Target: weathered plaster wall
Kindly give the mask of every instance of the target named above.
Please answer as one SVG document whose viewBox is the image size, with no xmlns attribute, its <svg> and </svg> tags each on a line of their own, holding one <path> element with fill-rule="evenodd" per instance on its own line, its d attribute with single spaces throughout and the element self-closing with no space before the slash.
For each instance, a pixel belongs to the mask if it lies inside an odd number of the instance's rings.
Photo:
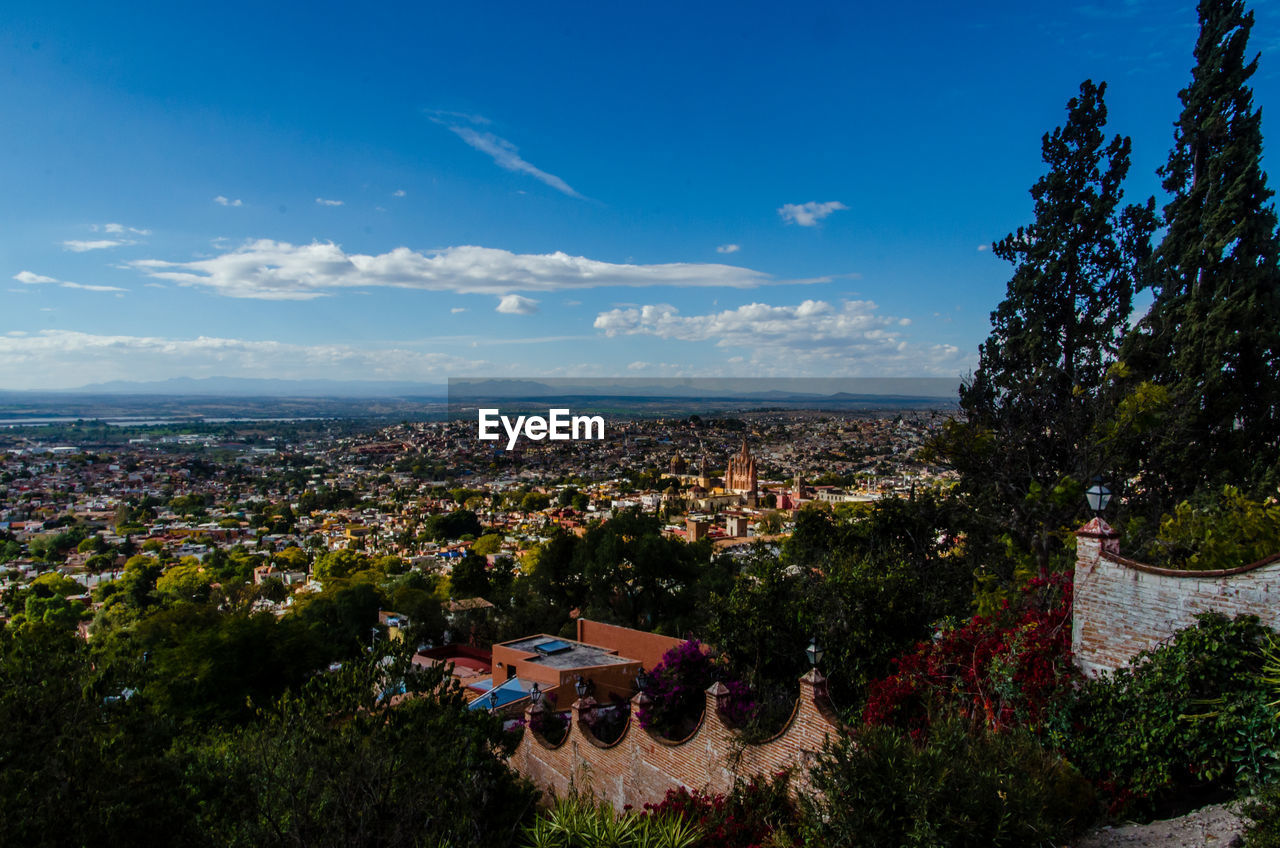
<svg viewBox="0 0 1280 848">
<path fill-rule="evenodd" d="M 1119 555 L 1118 533 L 1096 518 L 1076 533 L 1078 542 L 1074 584 L 1073 650 L 1077 664 L 1089 675 L 1121 667 L 1142 650 L 1152 648 L 1178 630 L 1194 624 L 1194 616 L 1213 609 L 1231 617 L 1244 613 L 1257 615 L 1267 626 L 1280 629 L 1280 555 L 1236 568 L 1213 571 L 1174 571 L 1128 560 Z"/>
</svg>

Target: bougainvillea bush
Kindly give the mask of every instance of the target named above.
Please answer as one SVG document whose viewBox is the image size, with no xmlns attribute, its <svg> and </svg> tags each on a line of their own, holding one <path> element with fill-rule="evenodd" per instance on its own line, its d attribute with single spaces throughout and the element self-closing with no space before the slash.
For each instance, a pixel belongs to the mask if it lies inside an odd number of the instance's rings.
<svg viewBox="0 0 1280 848">
<path fill-rule="evenodd" d="M 691 792 L 684 788 L 668 791 L 664 800 L 655 804 L 645 804 L 642 815 L 669 818 L 676 817 L 694 825 L 702 836 L 699 845 L 718 848 L 751 848 L 792 844 L 797 828 L 797 810 L 788 793 L 789 772 L 783 771 L 768 779 L 758 776 L 748 781 L 739 781 L 728 795 L 707 793 L 697 790 Z"/>
<path fill-rule="evenodd" d="M 684 739 L 697 727 L 704 709 L 706 689 L 724 676 L 719 665 L 698 640 L 689 640 L 667 651 L 660 662 L 651 672 L 651 682 L 646 693 L 652 700 L 636 713 L 642 727 L 672 739 Z M 727 680 L 725 684 L 730 693 L 721 705 L 726 719 L 731 724 L 746 724 L 755 708 L 748 687 L 739 681 Z"/>
<path fill-rule="evenodd" d="M 1079 676 L 1071 660 L 1071 581 L 1062 575 L 1033 579 L 1013 603 L 1005 601 L 996 615 L 975 617 L 963 626 L 939 633 L 933 641 L 918 644 L 914 651 L 895 660 L 893 674 L 872 684 L 862 718 L 867 725 L 895 727 L 921 735 L 936 715 L 948 714 L 979 721 L 992 729 L 1018 727 L 1061 736 L 1067 706 Z"/>
</svg>

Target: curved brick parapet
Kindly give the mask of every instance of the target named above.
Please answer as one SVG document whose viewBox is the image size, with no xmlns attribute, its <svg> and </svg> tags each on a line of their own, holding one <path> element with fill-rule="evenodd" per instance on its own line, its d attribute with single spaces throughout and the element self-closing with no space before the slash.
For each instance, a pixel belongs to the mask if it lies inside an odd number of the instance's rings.
<svg viewBox="0 0 1280 848">
<path fill-rule="evenodd" d="M 619 809 L 662 800 L 668 790 L 682 787 L 726 794 L 737 779 L 792 770 L 793 778 L 803 781 L 814 755 L 821 751 L 824 742 L 841 732 L 826 696 L 826 680 L 815 670 L 801 678 L 798 703 L 786 728 L 763 744 L 744 743 L 738 731 L 728 726 L 719 714 L 717 687 L 707 690 L 703 718 L 697 729 L 683 741 L 665 740 L 639 728 L 634 708 L 630 721 L 638 726 L 627 728 L 615 744 L 604 746 L 580 724 L 582 709 L 592 706 L 582 700 L 574 704 L 574 717 L 565 743 L 553 749 L 541 743 L 534 734 L 526 733 L 509 761 L 514 768 L 541 788 L 563 794 L 571 788 L 590 791 Z"/>
<path fill-rule="evenodd" d="M 1213 610 L 1231 617 L 1241 614 L 1254 614 L 1266 625 L 1280 629 L 1280 555 L 1237 567 L 1208 571 L 1185 571 L 1166 569 L 1126 559 L 1119 555 L 1118 534 L 1097 518 L 1077 532 L 1077 561 L 1075 569 L 1073 606 L 1073 650 L 1078 666 L 1088 674 L 1119 668 L 1141 651 L 1152 648 L 1179 630 L 1192 625 L 1197 614 Z"/>
</svg>

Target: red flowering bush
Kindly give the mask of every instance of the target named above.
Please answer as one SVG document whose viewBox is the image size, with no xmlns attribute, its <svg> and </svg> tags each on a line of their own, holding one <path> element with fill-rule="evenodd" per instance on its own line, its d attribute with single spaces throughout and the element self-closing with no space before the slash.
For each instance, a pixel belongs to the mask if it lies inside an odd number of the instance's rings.
<svg viewBox="0 0 1280 848">
<path fill-rule="evenodd" d="M 775 839 L 775 833 L 793 831 L 797 816 L 796 809 L 787 792 L 790 773 L 784 771 L 767 780 L 758 776 L 746 782 L 738 782 L 728 796 L 683 789 L 669 790 L 664 800 L 656 804 L 645 804 L 642 815 L 656 817 L 677 816 L 696 825 L 703 836 L 700 845 L 730 848 L 754 848 L 786 841 Z"/>
<path fill-rule="evenodd" d="M 1040 731 L 1060 720 L 1078 674 L 1071 661 L 1071 578 L 1058 575 L 1032 580 L 1013 605 L 1005 601 L 996 616 L 976 616 L 963 626 L 940 634 L 933 642 L 919 643 L 914 651 L 894 660 L 892 675 L 871 685 L 863 719 L 868 725 L 893 726 L 919 734 L 927 728 L 933 715 L 945 711 L 981 721 L 992 729 L 1015 726 Z"/>
</svg>

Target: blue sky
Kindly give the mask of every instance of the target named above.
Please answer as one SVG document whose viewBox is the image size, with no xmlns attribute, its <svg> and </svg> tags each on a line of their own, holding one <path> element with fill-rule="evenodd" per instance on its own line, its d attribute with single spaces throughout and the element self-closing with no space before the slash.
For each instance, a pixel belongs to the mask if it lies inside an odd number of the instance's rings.
<svg viewBox="0 0 1280 848">
<path fill-rule="evenodd" d="M 0 76 L 0 275 L 5 281 L 0 328 L 0 388 L 65 388 L 103 381 L 213 376 L 441 381 L 458 376 L 958 376 L 972 368 L 1010 273 L 987 246 L 1031 218 L 1030 186 L 1043 171 L 1039 146 L 1084 78 L 1107 81 L 1111 130 L 1135 139 L 1128 198 L 1161 197 L 1154 169 L 1166 158 L 1196 35 L 1194 4 L 1137 0 L 1074 5 L 1010 3 L 672 4 L 299 4 L 49 3 L 7 3 Z M 1280 94 L 1280 5 L 1256 1 L 1252 47 L 1264 55 L 1254 85 L 1266 132 Z"/>
</svg>

